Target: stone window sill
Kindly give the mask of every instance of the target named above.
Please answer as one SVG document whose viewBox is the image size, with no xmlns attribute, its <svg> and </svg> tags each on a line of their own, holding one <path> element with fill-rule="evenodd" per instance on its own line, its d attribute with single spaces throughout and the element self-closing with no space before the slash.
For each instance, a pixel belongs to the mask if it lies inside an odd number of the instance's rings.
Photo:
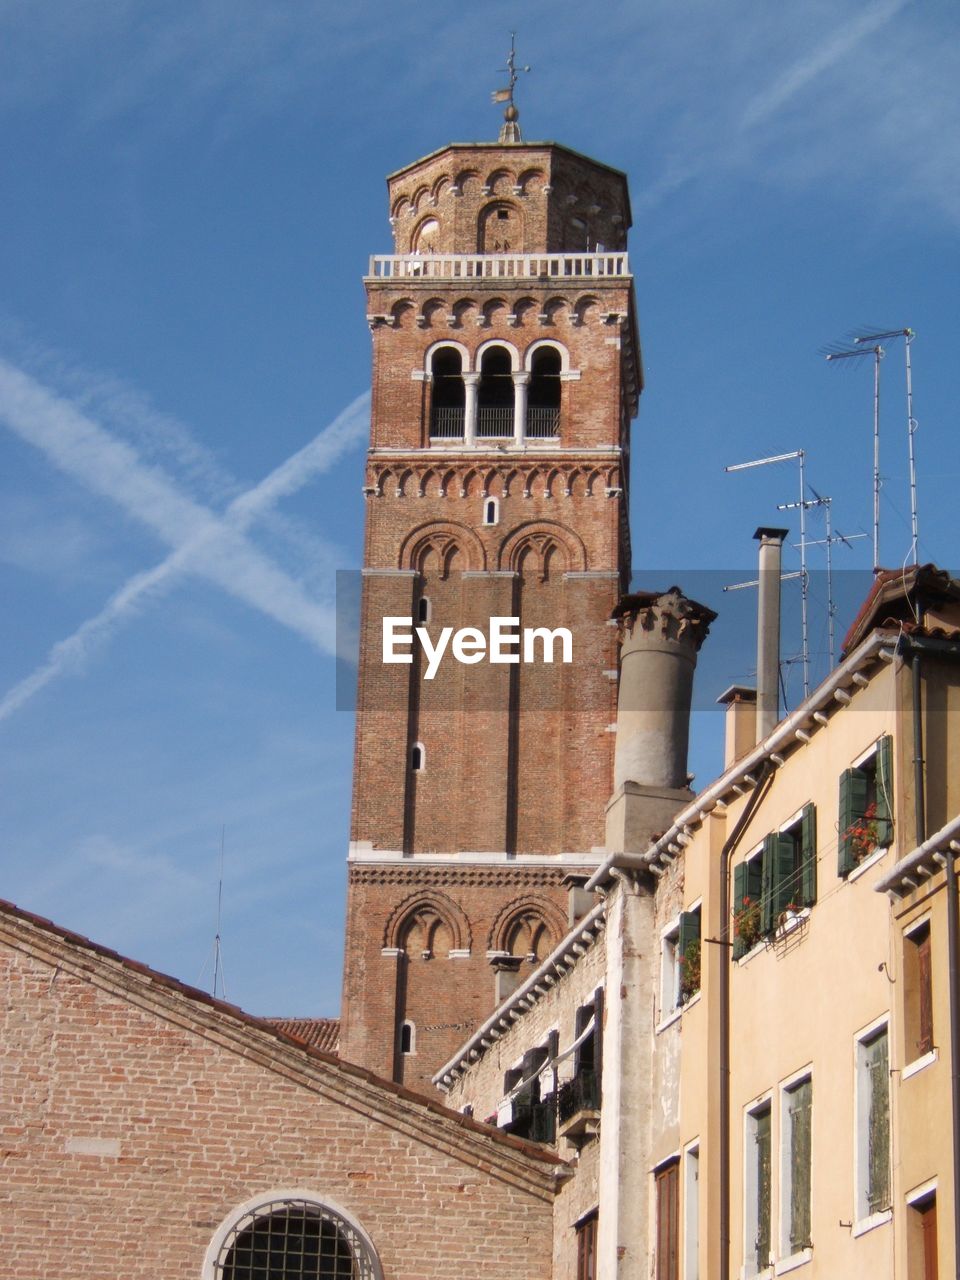
<svg viewBox="0 0 960 1280">
<path fill-rule="evenodd" d="M 851 1235 L 856 1239 L 876 1228 L 892 1221 L 892 1210 L 889 1209 L 881 1212 L 872 1214 L 865 1218 L 856 1221 L 853 1226 Z"/>
<path fill-rule="evenodd" d="M 939 1052 L 937 1048 L 935 1048 L 906 1065 L 903 1069 L 901 1075 L 901 1080 L 905 1080 L 915 1075 L 938 1060 Z"/>
</svg>

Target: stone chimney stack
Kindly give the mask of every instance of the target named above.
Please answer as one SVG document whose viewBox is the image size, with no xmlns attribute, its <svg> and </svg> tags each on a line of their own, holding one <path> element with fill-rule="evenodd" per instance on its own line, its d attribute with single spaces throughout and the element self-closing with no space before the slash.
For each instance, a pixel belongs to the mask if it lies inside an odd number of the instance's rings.
<svg viewBox="0 0 960 1280">
<path fill-rule="evenodd" d="M 687 755 L 693 679 L 699 649 L 716 614 L 708 608 L 686 598 L 677 586 L 664 593 L 639 592 L 623 597 L 614 614 L 620 630 L 621 652 L 614 791 L 606 812 L 606 846 L 609 852 L 641 852 L 647 848 L 652 836 L 662 831 L 691 796 L 687 771 Z"/>
<path fill-rule="evenodd" d="M 760 527 L 753 536 L 759 541 L 759 574 L 757 672 L 756 741 L 760 742 L 771 733 L 779 719 L 780 612 L 782 545 L 788 530 Z"/>
</svg>

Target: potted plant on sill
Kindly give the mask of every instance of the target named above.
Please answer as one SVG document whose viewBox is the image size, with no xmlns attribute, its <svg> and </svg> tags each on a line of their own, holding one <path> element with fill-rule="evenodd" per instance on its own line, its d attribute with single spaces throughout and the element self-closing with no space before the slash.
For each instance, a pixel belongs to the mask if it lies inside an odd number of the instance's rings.
<svg viewBox="0 0 960 1280">
<path fill-rule="evenodd" d="M 750 950 L 760 940 L 762 933 L 762 927 L 760 902 L 752 900 L 749 896 L 744 896 L 740 907 L 734 914 L 734 934 L 742 943 L 746 950 Z"/>
<path fill-rule="evenodd" d="M 680 958 L 680 1003 L 684 1003 L 699 991 L 701 986 L 701 943 L 699 939 L 695 938 L 688 942 L 684 952 Z"/>
<path fill-rule="evenodd" d="M 867 807 L 862 817 L 856 818 L 844 832 L 844 838 L 848 844 L 851 856 L 855 863 L 859 864 L 867 858 L 880 846 L 880 826 L 877 819 L 877 805 L 873 801 Z"/>
<path fill-rule="evenodd" d="M 789 933 L 802 922 L 801 909 L 796 903 L 790 901 L 778 917 L 778 933 L 782 936 Z"/>
</svg>

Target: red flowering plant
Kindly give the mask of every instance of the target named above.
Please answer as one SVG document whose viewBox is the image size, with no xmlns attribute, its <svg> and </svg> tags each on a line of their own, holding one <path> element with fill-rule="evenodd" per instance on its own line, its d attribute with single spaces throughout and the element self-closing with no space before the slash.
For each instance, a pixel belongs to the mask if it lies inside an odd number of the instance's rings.
<svg viewBox="0 0 960 1280">
<path fill-rule="evenodd" d="M 689 999 L 701 988 L 701 941 L 695 937 L 687 943 L 684 953 L 680 956 L 680 994 L 682 1002 Z"/>
<path fill-rule="evenodd" d="M 752 900 L 749 896 L 745 896 L 739 909 L 734 912 L 734 929 L 735 935 L 747 949 L 752 948 L 759 940 L 761 936 L 761 911 L 759 901 Z"/>
<path fill-rule="evenodd" d="M 867 807 L 863 816 L 856 818 L 844 832 L 844 838 L 847 843 L 851 856 L 856 863 L 863 861 L 880 845 L 880 826 L 877 819 L 877 810 L 876 803 L 872 802 Z"/>
</svg>

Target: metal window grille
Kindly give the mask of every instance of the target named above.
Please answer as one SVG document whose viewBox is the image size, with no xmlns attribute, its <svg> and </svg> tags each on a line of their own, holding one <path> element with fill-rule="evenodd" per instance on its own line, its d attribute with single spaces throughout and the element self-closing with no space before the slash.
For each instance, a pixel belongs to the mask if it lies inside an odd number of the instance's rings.
<svg viewBox="0 0 960 1280">
<path fill-rule="evenodd" d="M 218 1280 L 381 1280 L 381 1273 L 366 1243 L 348 1221 L 324 1206 L 306 1201 L 282 1200 L 262 1205 L 235 1224 L 223 1243 L 213 1271 Z"/>
<path fill-rule="evenodd" d="M 458 407 L 434 406 L 431 416 L 430 435 L 432 439 L 451 439 L 462 438 L 464 434 L 464 408 Z"/>
<path fill-rule="evenodd" d="M 477 411 L 477 422 L 476 433 L 478 438 L 508 438 L 514 435 L 514 411 L 512 407 L 501 407 L 497 406 L 489 407 L 480 406 Z"/>
<path fill-rule="evenodd" d="M 556 408 L 548 408 L 534 406 L 527 408 L 526 432 L 527 438 L 550 438 L 559 435 L 560 410 Z"/>
</svg>

